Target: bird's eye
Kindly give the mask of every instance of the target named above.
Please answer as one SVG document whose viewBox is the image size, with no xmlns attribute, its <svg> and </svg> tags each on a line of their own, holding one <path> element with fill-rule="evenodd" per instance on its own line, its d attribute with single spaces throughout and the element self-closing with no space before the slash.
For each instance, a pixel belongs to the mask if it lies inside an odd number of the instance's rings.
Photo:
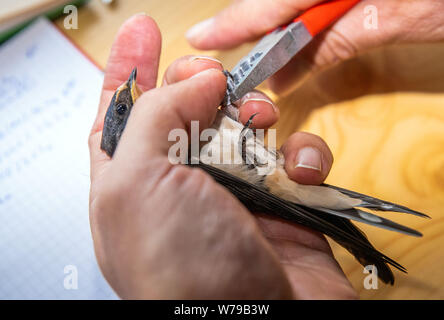
<svg viewBox="0 0 444 320">
<path fill-rule="evenodd" d="M 119 104 L 116 108 L 116 112 L 120 115 L 124 115 L 128 109 L 127 105 L 125 104 Z"/>
</svg>

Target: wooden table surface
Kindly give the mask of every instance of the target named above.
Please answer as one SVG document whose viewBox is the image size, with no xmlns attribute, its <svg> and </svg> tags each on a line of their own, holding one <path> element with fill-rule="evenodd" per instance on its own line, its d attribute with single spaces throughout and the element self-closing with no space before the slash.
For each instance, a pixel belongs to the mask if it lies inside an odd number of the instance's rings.
<svg viewBox="0 0 444 320">
<path fill-rule="evenodd" d="M 377 248 L 406 267 L 409 272 L 408 276 L 395 270 L 396 282 L 393 287 L 379 283 L 378 290 L 365 290 L 363 284 L 364 276 L 363 269 L 349 253 L 331 241 L 334 252 L 344 271 L 363 299 L 444 299 L 444 293 L 444 160 L 444 43 L 385 48 L 339 65 L 311 79 L 291 95 L 286 97 L 274 97 L 281 111 L 281 121 L 276 125 L 279 145 L 295 130 L 308 131 L 319 135 L 330 145 L 336 160 L 327 182 L 405 205 L 430 215 L 433 219 L 427 220 L 401 214 L 389 213 L 384 215 L 418 230 L 424 234 L 424 238 L 415 238 L 358 224 Z M 187 44 L 184 34 L 188 28 L 226 6 L 231 1 L 179 0 L 147 1 L 143 0 L 115 0 L 114 5 L 105 5 L 96 0 L 79 10 L 79 29 L 64 32 L 100 65 L 105 66 L 113 39 L 120 25 L 134 13 L 145 12 L 154 18 L 158 23 L 163 35 L 163 52 L 160 67 L 162 73 L 171 62 L 182 55 L 199 53 Z M 210 51 L 205 54 L 217 57 L 230 69 L 251 46 L 245 45 L 238 49 L 225 52 Z M 63 27 L 63 19 L 58 19 L 57 24 Z"/>
</svg>

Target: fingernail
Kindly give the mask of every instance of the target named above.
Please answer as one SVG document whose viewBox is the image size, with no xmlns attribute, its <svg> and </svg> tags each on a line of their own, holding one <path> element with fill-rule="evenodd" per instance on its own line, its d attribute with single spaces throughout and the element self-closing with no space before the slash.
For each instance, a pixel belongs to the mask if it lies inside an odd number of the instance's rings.
<svg viewBox="0 0 444 320">
<path fill-rule="evenodd" d="M 202 36 L 206 31 L 212 25 L 214 21 L 214 18 L 209 18 L 195 25 L 188 30 L 185 35 L 188 40 L 193 40 Z"/>
<path fill-rule="evenodd" d="M 219 72 L 221 71 L 215 68 L 209 68 L 211 69 L 207 69 L 197 73 L 198 74 L 195 74 L 191 77 L 188 79 L 198 78 L 196 77 L 205 76 L 207 74 L 211 73 L 215 70 L 217 70 Z"/>
<path fill-rule="evenodd" d="M 215 58 L 206 56 L 194 56 L 190 58 L 190 61 L 203 60 L 215 62 L 221 65 L 222 67 L 222 62 Z"/>
<path fill-rule="evenodd" d="M 140 12 L 134 15 L 135 16 L 147 16 L 149 15 L 145 12 Z"/>
<path fill-rule="evenodd" d="M 277 108 L 271 100 L 267 98 L 262 94 L 258 92 L 253 92 L 255 91 L 248 93 L 241 99 L 241 103 L 240 104 L 241 106 L 249 102 L 256 101 L 261 102 L 265 102 L 271 105 L 275 113 L 278 111 Z"/>
<path fill-rule="evenodd" d="M 140 13 L 133 14 L 133 15 L 126 19 L 126 21 L 129 21 L 133 19 L 134 18 L 141 16 L 148 16 L 148 14 L 144 12 L 140 12 Z"/>
<path fill-rule="evenodd" d="M 322 165 L 322 156 L 321 152 L 317 149 L 312 147 L 305 147 L 301 149 L 300 149 L 297 155 L 295 160 L 296 164 L 295 168 L 303 168 L 321 171 Z"/>
<path fill-rule="evenodd" d="M 133 15 L 129 17 L 126 21 L 130 21 L 135 18 L 140 17 L 149 17 L 149 15 L 148 14 L 144 12 L 140 12 L 140 13 L 133 14 Z"/>
</svg>

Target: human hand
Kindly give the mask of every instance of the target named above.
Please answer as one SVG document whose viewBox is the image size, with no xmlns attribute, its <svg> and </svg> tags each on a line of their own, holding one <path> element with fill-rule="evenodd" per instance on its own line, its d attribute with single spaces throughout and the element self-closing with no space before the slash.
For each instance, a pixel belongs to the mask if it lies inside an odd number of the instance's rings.
<svg viewBox="0 0 444 320">
<path fill-rule="evenodd" d="M 284 94 L 292 90 L 309 75 L 374 48 L 394 43 L 439 41 L 444 39 L 444 2 L 432 0 L 362 0 L 330 28 L 318 36 L 286 66 L 269 79 L 270 88 L 277 93 Z M 233 4 L 215 16 L 195 26 L 188 31 L 187 37 L 191 45 L 199 49 L 227 49 L 258 38 L 277 27 L 290 21 L 303 11 L 326 0 L 236 0 Z M 378 11 L 378 29 L 367 30 L 364 26 L 365 8 L 368 4 L 376 7 Z"/>
<path fill-rule="evenodd" d="M 174 166 L 168 161 L 169 131 L 178 128 L 187 129 L 191 120 L 199 120 L 201 129 L 210 126 L 225 92 L 226 79 L 219 63 L 210 59 L 189 57 L 179 59 L 166 71 L 163 87 L 155 88 L 160 51 L 160 34 L 153 20 L 141 14 L 130 19 L 122 26 L 116 39 L 108 62 L 98 114 L 89 139 L 91 167 L 90 219 L 96 255 L 104 276 L 121 298 L 167 298 L 171 299 L 214 298 L 342 298 L 357 297 L 333 256 L 324 236 L 300 226 L 261 216 L 258 220 L 230 193 L 202 171 L 179 165 Z M 283 150 L 288 161 L 286 167 L 290 177 L 298 181 L 319 183 L 327 176 L 333 157 L 321 138 L 299 132 L 290 138 Z M 116 152 L 111 160 L 100 148 L 104 114 L 114 92 L 126 79 L 134 65 L 139 69 L 138 86 L 145 91 L 134 106 Z M 278 118 L 268 98 L 260 93 L 255 93 L 255 99 L 245 100 L 242 106 L 245 114 L 257 111 L 270 115 L 271 120 L 263 118 L 265 128 Z M 295 166 L 298 160 L 303 160 L 319 170 Z M 295 156 L 302 150 L 309 151 L 304 158 Z"/>
</svg>

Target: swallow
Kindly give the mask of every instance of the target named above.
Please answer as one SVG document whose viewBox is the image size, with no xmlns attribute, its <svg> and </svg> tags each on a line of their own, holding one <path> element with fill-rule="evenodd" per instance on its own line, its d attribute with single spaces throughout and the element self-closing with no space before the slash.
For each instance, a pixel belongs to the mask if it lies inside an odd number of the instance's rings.
<svg viewBox="0 0 444 320">
<path fill-rule="evenodd" d="M 296 223 L 325 234 L 349 251 L 363 266 L 374 265 L 377 269 L 379 278 L 385 283 L 394 285 L 394 276 L 390 266 L 406 273 L 406 268 L 377 250 L 369 241 L 364 233 L 350 221 L 352 220 L 412 236 L 421 237 L 422 233 L 372 213 L 366 210 L 399 212 L 429 219 L 427 215 L 397 204 L 331 185 L 323 184 L 319 186 L 298 184 L 288 177 L 284 168 L 285 159 L 280 151 L 265 146 L 263 139 L 256 136 L 252 127 L 253 114 L 245 125 L 239 123 L 237 109 L 231 104 L 227 105 L 225 98 L 217 113 L 216 119 L 212 127 L 216 132 L 209 143 L 203 145 L 198 159 L 189 158 L 187 165 L 200 168 L 210 175 L 213 179 L 231 192 L 251 212 L 258 212 L 272 215 L 291 222 Z M 127 81 L 117 89 L 111 101 L 105 116 L 101 147 L 111 158 L 114 154 L 135 102 L 142 93 L 136 84 L 137 71 L 135 67 Z M 227 143 L 234 148 L 223 148 Z M 222 161 L 229 158 L 232 162 Z"/>
</svg>

